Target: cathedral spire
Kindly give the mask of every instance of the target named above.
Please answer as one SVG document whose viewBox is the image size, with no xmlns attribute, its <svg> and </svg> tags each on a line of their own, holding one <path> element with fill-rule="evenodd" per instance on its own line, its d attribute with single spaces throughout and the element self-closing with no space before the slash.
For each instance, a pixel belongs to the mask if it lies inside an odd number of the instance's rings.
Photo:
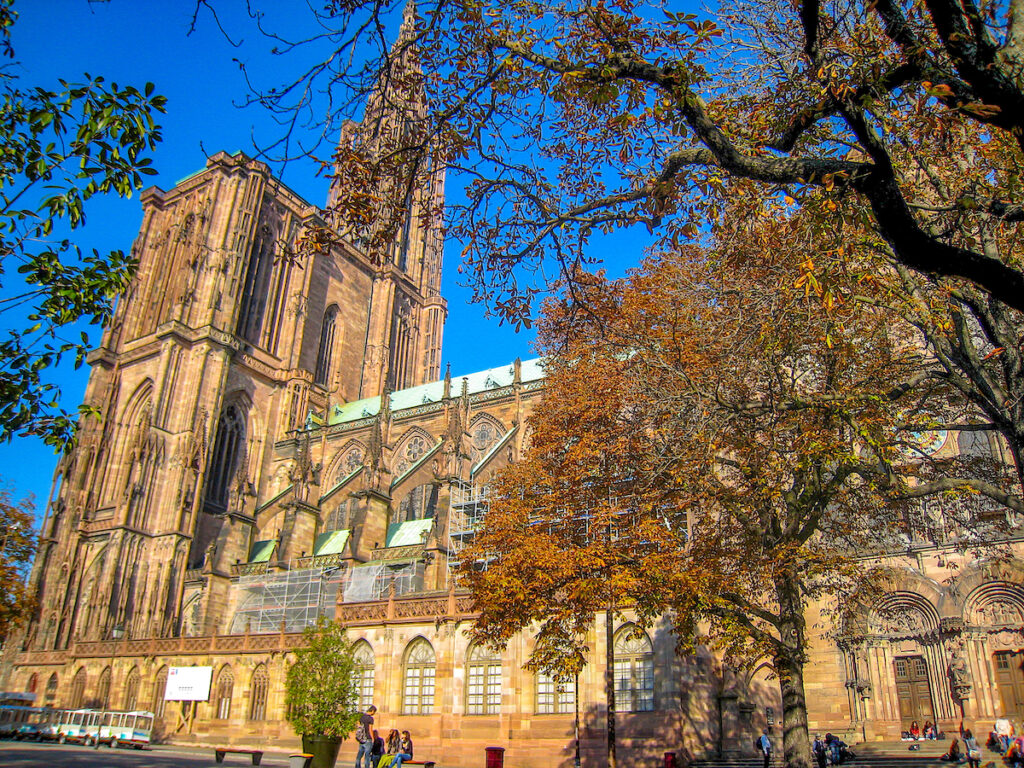
<svg viewBox="0 0 1024 768">
<path fill-rule="evenodd" d="M 399 42 L 408 37 L 414 30 L 417 19 L 417 10 L 415 0 L 407 0 L 403 12 L 403 19 L 398 38 Z"/>
</svg>

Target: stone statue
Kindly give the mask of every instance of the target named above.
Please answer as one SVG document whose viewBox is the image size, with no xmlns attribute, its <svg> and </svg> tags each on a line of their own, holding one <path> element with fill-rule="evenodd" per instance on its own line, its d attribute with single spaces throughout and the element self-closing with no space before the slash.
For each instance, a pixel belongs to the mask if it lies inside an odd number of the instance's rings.
<svg viewBox="0 0 1024 768">
<path fill-rule="evenodd" d="M 211 570 L 213 569 L 217 550 L 216 541 L 211 541 L 205 551 L 204 565 Z"/>
<path fill-rule="evenodd" d="M 959 644 L 953 647 L 948 666 L 948 674 L 950 681 L 951 690 L 955 698 L 962 700 L 968 697 L 972 687 L 968 665 L 961 652 L 963 646 Z"/>
</svg>

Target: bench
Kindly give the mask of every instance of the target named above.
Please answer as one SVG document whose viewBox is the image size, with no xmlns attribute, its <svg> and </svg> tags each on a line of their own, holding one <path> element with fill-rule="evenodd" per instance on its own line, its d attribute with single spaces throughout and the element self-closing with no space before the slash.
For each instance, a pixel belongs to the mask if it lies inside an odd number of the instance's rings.
<svg viewBox="0 0 1024 768">
<path fill-rule="evenodd" d="M 262 750 L 223 747 L 221 748 L 215 748 L 215 759 L 218 764 L 223 763 L 225 756 L 230 753 L 247 754 L 251 756 L 252 764 L 258 766 L 261 762 L 263 754 Z"/>
<path fill-rule="evenodd" d="M 409 760 L 404 760 L 402 764 L 403 766 L 408 765 L 421 765 L 427 768 L 435 768 L 435 761 Z"/>
</svg>

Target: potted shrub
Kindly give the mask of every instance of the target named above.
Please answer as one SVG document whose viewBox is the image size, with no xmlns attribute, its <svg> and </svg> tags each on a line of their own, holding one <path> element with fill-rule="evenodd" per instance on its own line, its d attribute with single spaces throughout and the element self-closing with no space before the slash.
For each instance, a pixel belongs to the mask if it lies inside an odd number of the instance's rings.
<svg viewBox="0 0 1024 768">
<path fill-rule="evenodd" d="M 358 693 L 353 675 L 353 644 L 348 640 L 344 627 L 339 623 L 321 617 L 315 625 L 305 628 L 306 646 L 295 650 L 296 660 L 287 671 L 286 680 L 287 719 L 297 734 L 302 737 L 303 751 L 314 755 L 311 768 L 334 768 L 341 742 L 357 727 L 360 715 L 357 710 Z"/>
</svg>

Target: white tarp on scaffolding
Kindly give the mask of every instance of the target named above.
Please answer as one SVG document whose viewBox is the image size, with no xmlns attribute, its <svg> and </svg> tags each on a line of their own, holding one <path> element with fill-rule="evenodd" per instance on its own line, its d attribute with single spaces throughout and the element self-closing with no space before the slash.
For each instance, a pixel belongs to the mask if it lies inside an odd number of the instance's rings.
<svg viewBox="0 0 1024 768">
<path fill-rule="evenodd" d="M 346 576 L 343 591 L 343 602 L 351 603 L 386 599 L 393 584 L 395 597 L 421 590 L 424 576 L 424 564 L 422 559 L 397 563 L 369 563 L 351 568 Z"/>
<path fill-rule="evenodd" d="M 351 568 L 347 575 L 344 587 L 343 598 L 345 603 L 350 603 L 377 600 L 380 595 L 378 584 L 379 578 L 384 569 L 384 564 L 367 564 Z"/>
</svg>

